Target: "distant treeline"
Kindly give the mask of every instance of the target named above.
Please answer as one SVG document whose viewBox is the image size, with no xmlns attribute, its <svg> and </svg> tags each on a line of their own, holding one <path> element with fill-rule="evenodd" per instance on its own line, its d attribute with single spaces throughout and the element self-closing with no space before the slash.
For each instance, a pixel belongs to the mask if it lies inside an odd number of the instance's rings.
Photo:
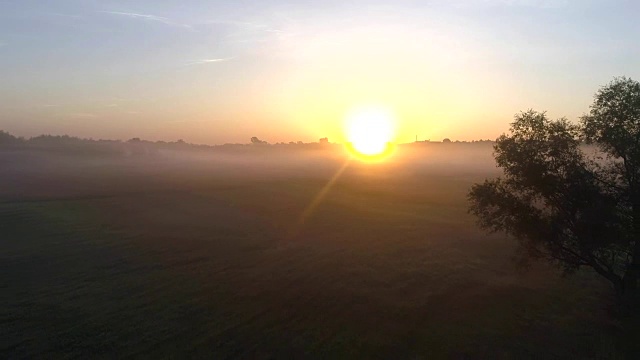
<svg viewBox="0 0 640 360">
<path fill-rule="evenodd" d="M 17 137 L 5 131 L 0 130 L 0 148 L 7 150 L 37 150 L 55 153 L 61 153 L 95 155 L 136 156 L 152 156 L 168 150 L 175 151 L 248 151 L 272 149 L 294 149 L 317 150 L 331 148 L 340 144 L 330 143 L 328 138 L 322 138 L 317 142 L 305 143 L 301 141 L 270 143 L 255 137 L 250 138 L 250 143 L 245 144 L 237 143 L 229 143 L 221 145 L 212 145 L 194 144 L 179 140 L 170 142 L 164 141 L 150 141 L 138 138 L 133 138 L 126 141 L 118 140 L 88 139 L 64 135 L 42 135 L 29 138 Z M 420 141 L 403 145 L 419 146 L 429 144 L 446 144 L 450 143 L 465 144 L 493 144 L 492 140 L 481 140 L 468 142 L 454 141 L 446 139 L 441 142 Z"/>
<path fill-rule="evenodd" d="M 303 149 L 322 149 L 336 144 L 330 144 L 327 138 L 323 138 L 314 143 L 295 142 L 271 144 L 252 136 L 248 144 L 231 143 L 220 145 L 208 145 L 187 143 L 183 140 L 171 141 L 151 141 L 135 138 L 125 141 L 120 140 L 88 139 L 63 135 L 42 135 L 29 138 L 17 137 L 5 131 L 0 130 L 0 149 L 9 150 L 31 150 L 73 154 L 129 156 L 153 156 L 165 151 L 209 151 L 213 150 L 222 151 L 252 151 L 256 149 L 296 148 Z"/>
</svg>

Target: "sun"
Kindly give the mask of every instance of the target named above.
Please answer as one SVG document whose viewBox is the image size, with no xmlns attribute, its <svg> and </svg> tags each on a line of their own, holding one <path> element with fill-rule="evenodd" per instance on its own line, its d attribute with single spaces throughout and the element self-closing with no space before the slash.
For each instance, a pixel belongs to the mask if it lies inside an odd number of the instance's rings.
<svg viewBox="0 0 640 360">
<path fill-rule="evenodd" d="M 346 134 L 349 149 L 357 155 L 368 157 L 378 157 L 388 152 L 390 148 L 394 135 L 394 131 L 395 119 L 391 111 L 378 107 L 368 107 L 354 110 L 349 113 L 346 118 Z"/>
</svg>

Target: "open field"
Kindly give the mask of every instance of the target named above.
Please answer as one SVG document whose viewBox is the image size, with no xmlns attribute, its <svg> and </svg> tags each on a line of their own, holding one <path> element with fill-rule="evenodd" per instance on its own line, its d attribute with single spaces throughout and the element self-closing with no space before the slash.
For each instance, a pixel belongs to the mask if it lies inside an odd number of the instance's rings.
<svg viewBox="0 0 640 360">
<path fill-rule="evenodd" d="M 467 214 L 466 194 L 471 184 L 498 173 L 491 163 L 489 147 L 444 153 L 424 149 L 385 164 L 350 163 L 329 189 L 322 191 L 346 159 L 338 154 L 325 155 L 295 154 L 287 158 L 245 154 L 240 158 L 206 155 L 170 155 L 157 159 L 89 159 L 31 153 L 7 152 L 0 154 L 0 283 L 2 303 L 0 310 L 0 358 L 118 357 L 299 358 L 624 358 L 630 351 L 620 335 L 623 326 L 610 315 L 611 302 L 609 286 L 587 271 L 567 279 L 543 264 L 534 265 L 528 272 L 517 272 L 513 261 L 515 242 L 501 235 L 487 235 L 476 228 L 473 218 Z"/>
</svg>

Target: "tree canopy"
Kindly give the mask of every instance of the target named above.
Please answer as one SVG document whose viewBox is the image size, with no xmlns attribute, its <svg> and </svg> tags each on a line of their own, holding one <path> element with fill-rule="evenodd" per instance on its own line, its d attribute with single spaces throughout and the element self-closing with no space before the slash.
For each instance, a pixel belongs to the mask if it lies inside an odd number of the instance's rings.
<svg viewBox="0 0 640 360">
<path fill-rule="evenodd" d="M 253 138 L 252 136 L 250 140 L 252 144 L 263 145 L 268 144 L 268 142 L 266 141 L 261 140 L 257 137 L 254 136 Z"/>
<path fill-rule="evenodd" d="M 640 257 L 640 83 L 625 77 L 617 78 L 597 92 L 589 113 L 577 124 L 564 119 L 552 120 L 545 113 L 531 110 L 516 115 L 509 132 L 499 137 L 494 146 L 496 164 L 503 170 L 504 176 L 473 185 L 469 193 L 470 211 L 478 217 L 480 226 L 490 231 L 503 231 L 515 237 L 521 246 L 521 260 L 526 261 L 537 258 L 544 258 L 561 267 L 567 272 L 572 272 L 584 266 L 590 267 L 610 281 L 621 298 L 632 299 L 637 297 Z"/>
</svg>

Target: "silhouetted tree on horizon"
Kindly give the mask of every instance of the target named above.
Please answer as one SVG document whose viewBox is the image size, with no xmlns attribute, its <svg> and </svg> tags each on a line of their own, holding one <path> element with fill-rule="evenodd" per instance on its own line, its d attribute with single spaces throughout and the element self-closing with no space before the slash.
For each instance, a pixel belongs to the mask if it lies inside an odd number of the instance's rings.
<svg viewBox="0 0 640 360">
<path fill-rule="evenodd" d="M 252 136 L 250 140 L 252 144 L 260 145 L 264 145 L 269 143 L 266 141 L 261 140 L 257 137 L 254 136 L 253 138 Z"/>
<path fill-rule="evenodd" d="M 469 193 L 470 211 L 478 217 L 480 226 L 488 230 L 505 232 L 517 238 L 521 247 L 521 260 L 527 261 L 533 258 L 544 258 L 561 267 L 567 272 L 573 272 L 584 266 L 591 268 L 612 283 L 618 297 L 626 303 L 638 299 L 638 282 L 640 273 L 640 83 L 624 77 L 615 79 L 597 92 L 589 114 L 582 117 L 580 124 L 574 124 L 565 119 L 549 120 L 544 112 L 528 111 L 516 115 L 509 133 L 499 137 L 494 146 L 496 163 L 504 172 L 504 176 L 473 185 Z M 583 142 L 596 145 L 601 153 L 590 156 L 585 153 Z"/>
<path fill-rule="evenodd" d="M 6 131 L 0 130 L 0 144 L 8 144 L 10 145 L 22 143 L 24 140 L 21 138 L 16 137 Z"/>
</svg>

